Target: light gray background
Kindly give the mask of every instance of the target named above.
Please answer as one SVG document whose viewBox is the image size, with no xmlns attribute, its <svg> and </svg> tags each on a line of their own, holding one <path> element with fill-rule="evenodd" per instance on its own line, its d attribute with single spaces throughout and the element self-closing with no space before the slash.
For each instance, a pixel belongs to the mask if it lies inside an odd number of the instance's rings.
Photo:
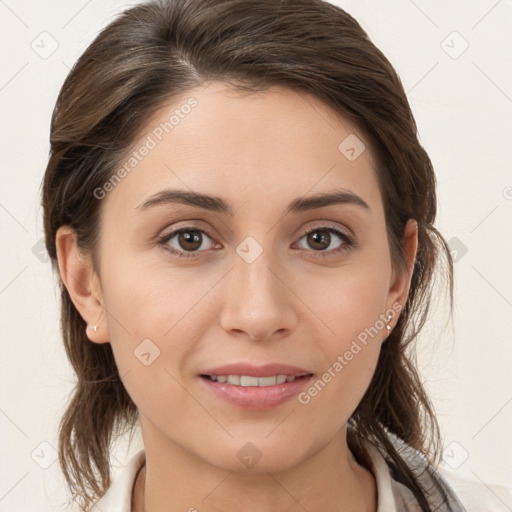
<svg viewBox="0 0 512 512">
<path fill-rule="evenodd" d="M 439 212 L 437 225 L 455 252 L 455 312 L 452 330 L 441 295 L 435 298 L 439 304 L 424 335 L 418 340 L 420 369 L 436 407 L 446 450 L 445 463 L 461 474 L 490 483 L 512 485 L 512 337 L 511 333 L 512 303 L 511 243 L 512 213 L 512 73 L 511 69 L 512 27 L 512 0 L 453 1 L 397 0 L 382 2 L 375 0 L 341 0 L 337 3 L 354 16 L 398 70 L 418 124 L 421 141 L 431 156 L 438 178 Z M 60 87 L 71 66 L 101 28 L 121 10 L 137 2 L 89 0 L 50 1 L 0 0 L 1 76 L 0 81 L 1 129 L 0 206 L 1 240 L 0 310 L 2 331 L 0 415 L 1 446 L 0 511 L 56 511 L 67 496 L 56 458 L 58 423 L 74 381 L 60 338 L 57 285 L 49 263 L 37 249 L 42 236 L 42 220 L 39 202 L 40 184 L 47 161 L 50 115 Z M 140 446 L 140 438 L 129 448 L 121 442 L 114 456 L 115 473 Z"/>
</svg>

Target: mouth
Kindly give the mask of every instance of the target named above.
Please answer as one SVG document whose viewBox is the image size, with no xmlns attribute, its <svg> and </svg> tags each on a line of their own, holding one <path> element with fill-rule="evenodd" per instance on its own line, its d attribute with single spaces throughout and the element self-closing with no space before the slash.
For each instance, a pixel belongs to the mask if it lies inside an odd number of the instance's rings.
<svg viewBox="0 0 512 512">
<path fill-rule="evenodd" d="M 270 376 L 237 375 L 213 375 L 201 374 L 200 377 L 214 382 L 225 383 L 236 386 L 247 387 L 265 387 L 279 385 L 304 379 L 312 376 L 312 373 L 306 373 L 301 375 L 288 375 L 282 374 Z"/>
<path fill-rule="evenodd" d="M 309 372 L 304 373 L 294 370 L 295 375 L 284 373 L 270 374 L 262 375 L 254 372 L 250 375 L 234 373 L 219 374 L 213 373 L 203 373 L 198 375 L 200 384 L 206 391 L 210 399 L 220 400 L 220 403 L 227 404 L 250 411 L 265 411 L 279 406 L 293 399 L 312 381 L 314 374 Z"/>
</svg>

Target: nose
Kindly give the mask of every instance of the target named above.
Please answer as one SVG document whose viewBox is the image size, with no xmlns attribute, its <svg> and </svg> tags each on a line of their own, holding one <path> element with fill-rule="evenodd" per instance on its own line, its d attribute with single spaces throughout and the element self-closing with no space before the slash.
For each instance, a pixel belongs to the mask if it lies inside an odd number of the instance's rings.
<svg viewBox="0 0 512 512">
<path fill-rule="evenodd" d="M 298 317 L 296 309 L 297 300 L 292 290 L 294 285 L 290 281 L 289 273 L 285 272 L 266 256 L 266 250 L 255 261 L 249 262 L 236 254 L 234 260 L 234 266 L 226 277 L 222 294 L 223 300 L 220 322 L 225 331 L 233 335 L 260 341 L 279 338 L 289 335 L 296 326 Z"/>
</svg>

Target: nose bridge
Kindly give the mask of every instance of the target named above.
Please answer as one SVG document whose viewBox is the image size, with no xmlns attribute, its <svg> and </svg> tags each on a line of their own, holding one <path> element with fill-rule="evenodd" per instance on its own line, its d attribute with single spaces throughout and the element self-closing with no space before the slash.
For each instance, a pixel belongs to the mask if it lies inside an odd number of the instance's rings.
<svg viewBox="0 0 512 512">
<path fill-rule="evenodd" d="M 265 247 L 254 237 L 248 236 L 237 246 L 233 261 L 233 268 L 230 274 L 221 316 L 224 329 L 231 330 L 243 331 L 252 338 L 262 339 L 270 336 L 277 331 L 291 328 L 295 317 L 290 300 L 290 292 L 282 282 L 283 278 L 278 278 L 280 265 L 274 250 L 270 247 Z M 271 237 L 265 237 L 266 244 L 270 244 Z"/>
<path fill-rule="evenodd" d="M 275 267 L 276 259 L 273 248 L 268 245 L 271 243 L 271 236 L 265 239 L 265 247 L 253 237 L 249 236 L 240 243 L 236 249 L 236 256 L 234 264 L 234 274 L 233 278 L 237 281 L 237 286 L 239 295 L 239 299 L 244 300 L 244 290 L 251 302 L 259 302 L 261 307 L 266 307 L 268 301 L 274 301 L 276 293 L 279 294 L 279 290 L 277 290 L 279 284 L 270 268 Z"/>
</svg>

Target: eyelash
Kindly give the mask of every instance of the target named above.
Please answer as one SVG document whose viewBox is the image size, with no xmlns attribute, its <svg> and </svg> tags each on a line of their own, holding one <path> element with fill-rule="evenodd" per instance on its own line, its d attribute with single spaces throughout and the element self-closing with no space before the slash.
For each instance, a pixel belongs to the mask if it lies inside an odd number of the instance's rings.
<svg viewBox="0 0 512 512">
<path fill-rule="evenodd" d="M 305 232 L 299 239 L 300 240 L 311 233 L 328 231 L 326 232 L 334 233 L 341 238 L 344 243 L 337 248 L 329 251 L 316 251 L 312 250 L 312 255 L 323 258 L 331 256 L 350 249 L 356 247 L 356 244 L 353 238 L 338 228 L 333 226 L 319 226 L 311 229 Z M 180 257 L 197 257 L 197 254 L 204 251 L 178 251 L 168 246 L 167 242 L 181 232 L 194 231 L 206 234 L 209 238 L 213 239 L 213 237 L 209 231 L 205 229 L 200 229 L 193 226 L 187 226 L 159 236 L 159 242 L 157 242 L 163 246 L 163 248 L 172 254 Z"/>
</svg>

